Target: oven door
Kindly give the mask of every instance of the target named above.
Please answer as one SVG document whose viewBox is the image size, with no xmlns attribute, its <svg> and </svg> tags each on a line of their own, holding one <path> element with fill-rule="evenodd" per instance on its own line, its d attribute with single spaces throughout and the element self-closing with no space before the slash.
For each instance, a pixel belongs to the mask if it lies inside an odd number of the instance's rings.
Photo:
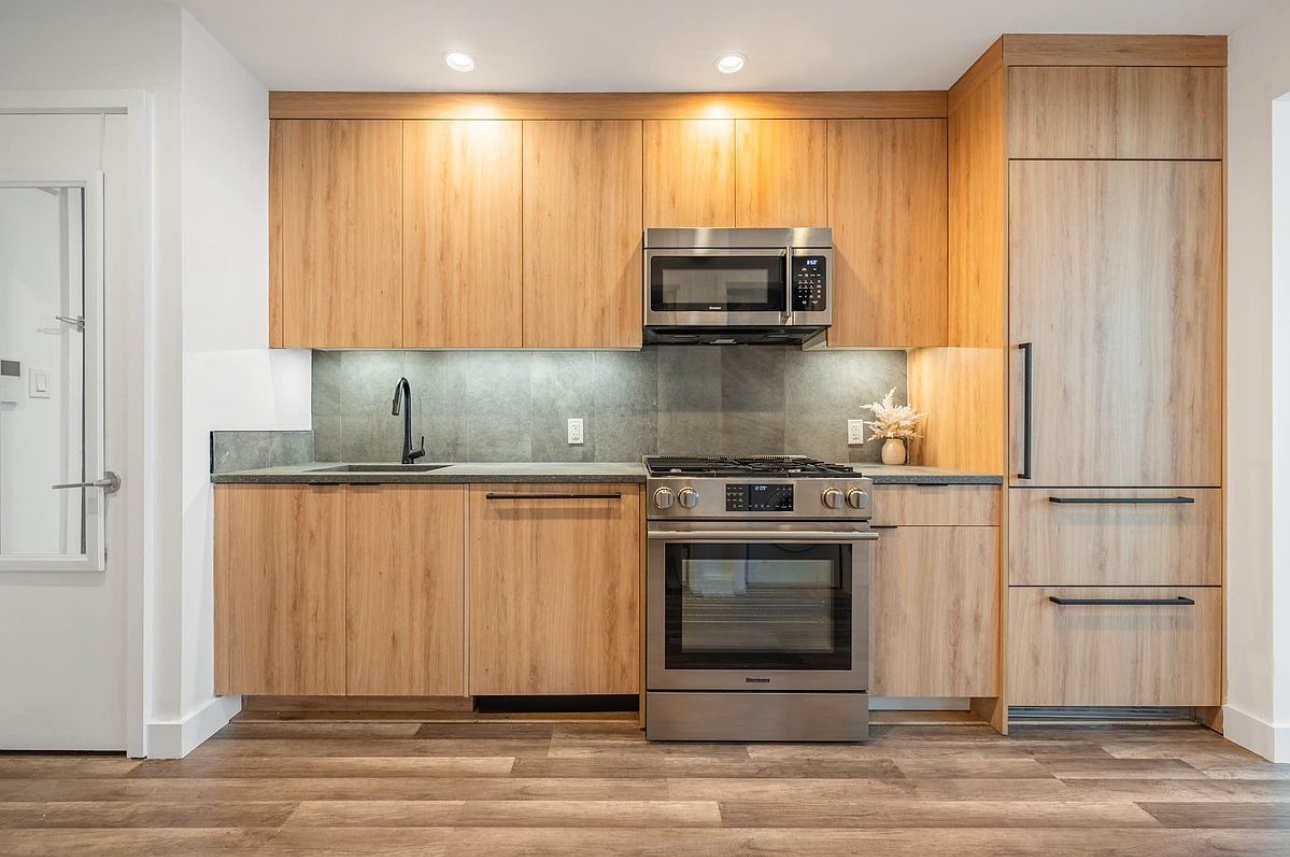
<svg viewBox="0 0 1290 857">
<path fill-rule="evenodd" d="M 868 589 L 876 534 L 856 527 L 822 522 L 788 525 L 763 522 L 679 523 L 650 522 L 647 553 L 647 690 L 741 690 L 746 691 L 867 690 L 869 671 Z"/>
<path fill-rule="evenodd" d="M 787 248 L 765 249 L 661 249 L 645 251 L 645 326 L 701 326 L 705 327 L 746 326 L 784 326 L 790 324 L 789 279 L 789 256 Z"/>
</svg>

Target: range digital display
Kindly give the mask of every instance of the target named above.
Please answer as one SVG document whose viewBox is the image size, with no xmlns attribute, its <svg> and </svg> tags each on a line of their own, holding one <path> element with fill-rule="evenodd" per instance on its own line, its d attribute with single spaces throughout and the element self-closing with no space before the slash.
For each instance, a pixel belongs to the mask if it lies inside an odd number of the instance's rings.
<svg viewBox="0 0 1290 857">
<path fill-rule="evenodd" d="M 733 512 L 792 512 L 794 507 L 794 486 L 790 484 L 726 483 L 726 510 Z"/>
</svg>

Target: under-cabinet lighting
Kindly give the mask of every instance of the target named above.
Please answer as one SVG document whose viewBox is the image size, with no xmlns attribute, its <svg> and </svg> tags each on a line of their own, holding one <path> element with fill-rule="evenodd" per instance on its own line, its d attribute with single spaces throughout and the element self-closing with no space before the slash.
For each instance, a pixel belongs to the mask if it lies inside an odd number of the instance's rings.
<svg viewBox="0 0 1290 857">
<path fill-rule="evenodd" d="M 732 74 L 738 72 L 743 69 L 746 61 L 746 57 L 739 53 L 728 53 L 721 56 L 716 60 L 715 65 L 718 71 L 727 74 Z"/>
<path fill-rule="evenodd" d="M 455 71 L 462 72 L 468 72 L 473 70 L 476 64 L 475 59 L 470 55 L 466 53 L 457 51 L 449 52 L 444 55 L 444 60 L 448 67 Z"/>
</svg>

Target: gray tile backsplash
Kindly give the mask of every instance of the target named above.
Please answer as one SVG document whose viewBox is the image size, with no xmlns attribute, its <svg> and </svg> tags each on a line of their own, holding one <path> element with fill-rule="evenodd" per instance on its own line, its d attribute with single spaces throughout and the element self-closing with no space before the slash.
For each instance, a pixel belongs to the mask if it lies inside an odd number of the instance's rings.
<svg viewBox="0 0 1290 857">
<path fill-rule="evenodd" d="M 424 434 L 429 461 L 634 461 L 647 454 L 802 454 L 838 461 L 869 462 L 880 460 L 879 443 L 851 447 L 846 444 L 846 419 L 869 416 L 859 406 L 879 399 L 893 386 L 903 402 L 907 388 L 907 359 L 903 351 L 803 352 L 791 347 L 663 346 L 635 352 L 552 351 L 389 351 L 315 352 L 313 367 L 314 452 L 318 461 L 396 461 L 402 448 L 402 421 L 391 414 L 394 387 L 401 375 L 408 378 L 413 390 L 414 443 Z M 567 419 L 583 418 L 586 441 L 581 447 L 566 444 Z"/>
<path fill-rule="evenodd" d="M 315 461 L 314 434 L 309 431 L 271 431 L 211 431 L 210 436 L 210 473 L 219 473 L 283 465 L 306 464 Z"/>
</svg>

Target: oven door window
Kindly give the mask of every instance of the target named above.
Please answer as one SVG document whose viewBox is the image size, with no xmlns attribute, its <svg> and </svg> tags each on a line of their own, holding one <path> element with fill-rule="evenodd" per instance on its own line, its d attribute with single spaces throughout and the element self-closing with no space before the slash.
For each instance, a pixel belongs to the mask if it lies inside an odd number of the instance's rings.
<svg viewBox="0 0 1290 857">
<path fill-rule="evenodd" d="M 656 255 L 651 258 L 651 309 L 656 312 L 769 312 L 782 313 L 786 311 L 786 267 L 785 254 L 766 255 L 724 255 L 706 256 Z"/>
<path fill-rule="evenodd" d="M 665 665 L 667 669 L 792 670 L 849 670 L 852 665 L 852 609 L 851 544 L 784 544 L 762 543 L 734 544 L 670 543 L 666 549 Z"/>
</svg>

